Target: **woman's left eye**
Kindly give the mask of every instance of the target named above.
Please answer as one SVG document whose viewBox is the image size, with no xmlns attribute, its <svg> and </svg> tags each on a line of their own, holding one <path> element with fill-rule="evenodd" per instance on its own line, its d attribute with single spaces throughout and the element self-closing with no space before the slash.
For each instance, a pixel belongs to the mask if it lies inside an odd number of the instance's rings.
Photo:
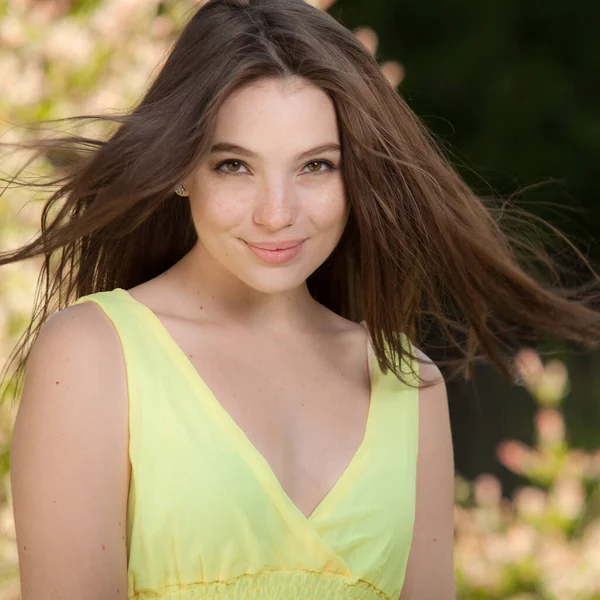
<svg viewBox="0 0 600 600">
<path fill-rule="evenodd" d="M 308 172 L 311 173 L 318 174 L 330 172 L 335 170 L 336 168 L 331 162 L 324 160 L 315 160 L 308 163 L 304 168 L 308 168 Z M 325 169 L 321 169 L 322 165 L 326 167 Z M 310 167 L 317 167 L 313 168 Z"/>
<path fill-rule="evenodd" d="M 221 162 L 216 166 L 214 170 L 222 174 L 229 175 L 240 175 L 247 172 L 241 169 L 246 169 L 245 164 L 236 159 L 229 159 Z M 336 166 L 328 160 L 313 160 L 306 164 L 304 168 L 305 172 L 313 174 L 325 174 L 337 170 Z"/>
<path fill-rule="evenodd" d="M 227 160 L 223 161 L 216 166 L 215 171 L 226 174 L 230 174 L 234 175 L 240 173 L 244 173 L 239 169 L 244 166 L 242 162 L 238 160 L 232 159 Z M 234 167 L 231 169 L 227 168 L 223 170 L 223 167 Z"/>
</svg>

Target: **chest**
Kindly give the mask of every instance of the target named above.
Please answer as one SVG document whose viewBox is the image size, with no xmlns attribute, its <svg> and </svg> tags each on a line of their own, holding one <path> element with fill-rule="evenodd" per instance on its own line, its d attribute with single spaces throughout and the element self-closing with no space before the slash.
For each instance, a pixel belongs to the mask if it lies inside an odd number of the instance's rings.
<svg viewBox="0 0 600 600">
<path fill-rule="evenodd" d="M 234 585 L 247 573 L 257 596 L 256 577 L 263 572 L 278 581 L 290 576 L 290 584 L 280 591 L 267 584 L 274 597 L 288 597 L 292 590 L 311 590 L 315 597 L 347 597 L 350 578 L 364 586 L 364 597 L 381 597 L 376 587 L 385 579 L 387 597 L 398 597 L 414 527 L 415 473 L 417 446 L 417 395 L 402 388 L 394 378 L 382 374 L 370 350 L 372 379 L 368 371 L 366 331 L 357 329 L 342 337 L 246 340 L 161 320 L 169 336 L 147 312 L 147 321 L 125 318 L 121 324 L 122 342 L 130 359 L 130 455 L 133 467 L 127 509 L 129 590 L 155 590 L 179 581 L 207 593 L 207 582 L 214 582 L 221 596 L 225 579 L 232 598 L 242 596 Z M 326 573 L 322 589 L 296 578 L 307 573 Z M 331 585 L 335 575 L 341 575 L 339 590 Z"/>
<path fill-rule="evenodd" d="M 173 337 L 213 396 L 219 410 L 225 411 L 249 441 L 248 450 L 260 453 L 291 500 L 305 515 L 309 515 L 333 486 L 350 462 L 363 440 L 369 412 L 371 386 L 366 357 L 366 338 L 361 331 L 337 341 L 330 340 L 319 343 L 297 340 L 257 341 L 219 335 L 210 336 L 205 330 L 200 337 L 192 331 L 183 331 L 174 325 L 170 327 Z"/>
</svg>

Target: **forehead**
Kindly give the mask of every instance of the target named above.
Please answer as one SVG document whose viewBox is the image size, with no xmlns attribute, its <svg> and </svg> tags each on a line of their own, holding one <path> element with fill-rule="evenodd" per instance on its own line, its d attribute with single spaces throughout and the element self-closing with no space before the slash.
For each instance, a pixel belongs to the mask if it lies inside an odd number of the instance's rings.
<svg viewBox="0 0 600 600">
<path fill-rule="evenodd" d="M 260 79 L 237 89 L 228 96 L 220 108 L 217 117 L 214 138 L 216 142 L 225 141 L 258 148 L 275 144 L 280 146 L 295 147 L 327 141 L 338 141 L 338 127 L 335 106 L 330 97 L 322 90 L 307 80 L 295 77 L 283 79 Z"/>
</svg>

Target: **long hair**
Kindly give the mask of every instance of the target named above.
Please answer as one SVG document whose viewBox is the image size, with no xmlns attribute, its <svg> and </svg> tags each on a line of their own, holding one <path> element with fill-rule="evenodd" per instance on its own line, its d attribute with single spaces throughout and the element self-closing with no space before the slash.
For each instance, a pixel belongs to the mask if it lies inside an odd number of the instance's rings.
<svg viewBox="0 0 600 600">
<path fill-rule="evenodd" d="M 231 91 L 259 78 L 303 77 L 327 93 L 335 105 L 341 139 L 343 179 L 351 214 L 340 242 L 325 262 L 306 281 L 314 299 L 347 319 L 366 321 L 380 367 L 406 380 L 397 358 L 418 359 L 402 343 L 401 332 L 418 346 L 426 333 L 436 331 L 462 355 L 458 359 L 439 360 L 439 366 L 453 367 L 448 376 L 470 378 L 475 361 L 489 361 L 507 378 L 515 382 L 514 356 L 520 342 L 547 334 L 593 347 L 600 338 L 600 314 L 596 309 L 599 278 L 584 259 L 595 279 L 579 287 L 565 288 L 528 273 L 520 258 L 535 257 L 557 278 L 557 271 L 548 254 L 507 231 L 512 217 L 517 224 L 524 212 L 510 207 L 487 206 L 460 178 L 442 148 L 383 75 L 375 59 L 345 26 L 302 0 L 209 0 L 191 17 L 147 92 L 129 113 L 115 116 L 88 115 L 60 121 L 110 120 L 116 129 L 104 140 L 75 135 L 9 145 L 35 151 L 36 157 L 71 149 L 78 157 L 46 186 L 56 188 L 43 208 L 40 235 L 20 248 L 0 255 L 0 266 L 36 256 L 44 256 L 32 318 L 6 367 L 17 359 L 16 379 L 22 376 L 31 345 L 48 316 L 83 295 L 111 289 L 133 287 L 164 272 L 191 250 L 197 239 L 188 202 L 173 194 L 176 186 L 193 171 L 209 147 L 218 110 Z M 8 183 L 25 186 L 14 177 Z"/>
</svg>

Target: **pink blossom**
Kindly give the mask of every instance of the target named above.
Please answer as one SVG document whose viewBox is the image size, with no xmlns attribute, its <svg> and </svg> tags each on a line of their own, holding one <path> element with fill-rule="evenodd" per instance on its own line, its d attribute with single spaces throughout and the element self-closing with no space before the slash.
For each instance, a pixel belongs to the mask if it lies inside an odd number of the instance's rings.
<svg viewBox="0 0 600 600">
<path fill-rule="evenodd" d="M 169 18 L 163 15 L 158 17 L 157 17 L 152 21 L 150 30 L 153 37 L 161 39 L 168 37 L 173 34 L 175 29 L 175 25 L 173 21 Z"/>
<path fill-rule="evenodd" d="M 528 525 L 514 523 L 510 526 L 506 533 L 506 540 L 513 562 L 521 562 L 533 554 L 536 543 L 536 534 L 532 527 Z"/>
<path fill-rule="evenodd" d="M 381 65 L 382 71 L 392 86 L 392 87 L 396 87 L 404 80 L 405 74 L 405 70 L 403 66 L 399 63 L 395 61 L 387 61 Z"/>
<path fill-rule="evenodd" d="M 563 467 L 563 474 L 568 477 L 580 479 L 589 472 L 592 460 L 592 457 L 582 450 L 578 449 L 571 449 L 565 457 L 565 461 Z"/>
<path fill-rule="evenodd" d="M 561 514 L 568 519 L 576 519 L 581 513 L 585 504 L 585 493 L 580 481 L 572 479 L 561 478 L 555 484 L 551 492 L 551 502 Z"/>
<path fill-rule="evenodd" d="M 600 448 L 590 457 L 590 461 L 588 465 L 587 474 L 590 477 L 600 479 Z"/>
<path fill-rule="evenodd" d="M 535 422 L 539 443 L 546 446 L 554 446 L 564 441 L 564 437 L 565 429 L 563 417 L 556 409 L 550 408 L 542 408 L 537 413 L 535 417 Z"/>
<path fill-rule="evenodd" d="M 527 486 L 518 489 L 514 494 L 513 499 L 517 511 L 524 516 L 531 517 L 539 517 L 544 514 L 547 501 L 547 496 L 545 492 L 540 489 L 531 486 Z"/>
<path fill-rule="evenodd" d="M 534 349 L 524 348 L 519 351 L 515 359 L 515 368 L 523 383 L 530 389 L 534 387 L 541 376 L 543 371 L 543 364 L 538 353 Z"/>
<path fill-rule="evenodd" d="M 518 474 L 526 473 L 530 466 L 532 452 L 530 448 L 521 442 L 514 440 L 508 440 L 499 443 L 496 449 L 496 455 L 500 463 L 508 469 Z"/>
<path fill-rule="evenodd" d="M 556 406 L 566 394 L 568 387 L 568 372 L 566 367 L 561 361 L 553 360 L 546 364 L 543 373 L 536 386 L 535 391 L 535 395 L 539 402 L 545 405 Z"/>
<path fill-rule="evenodd" d="M 488 507 L 494 507 L 499 505 L 502 492 L 500 483 L 496 477 L 490 474 L 482 474 L 477 477 L 474 484 L 474 490 L 475 500 L 478 505 Z"/>
<path fill-rule="evenodd" d="M 322 10 L 327 10 L 333 5 L 336 0 L 307 0 L 309 4 L 321 9 Z M 195 0 L 198 1 L 204 1 L 202 0 Z"/>
</svg>

